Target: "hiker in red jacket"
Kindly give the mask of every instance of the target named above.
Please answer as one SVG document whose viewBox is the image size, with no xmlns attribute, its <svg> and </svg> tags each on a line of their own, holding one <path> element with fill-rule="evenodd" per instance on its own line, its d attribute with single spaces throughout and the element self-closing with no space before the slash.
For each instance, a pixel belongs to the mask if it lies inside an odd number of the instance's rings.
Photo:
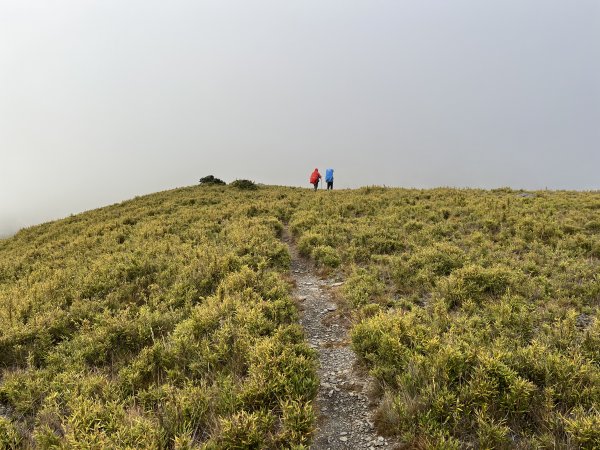
<svg viewBox="0 0 600 450">
<path fill-rule="evenodd" d="M 316 191 L 318 188 L 319 182 L 321 178 L 321 174 L 319 172 L 317 168 L 315 168 L 310 177 L 310 183 L 314 185 L 314 190 Z"/>
</svg>

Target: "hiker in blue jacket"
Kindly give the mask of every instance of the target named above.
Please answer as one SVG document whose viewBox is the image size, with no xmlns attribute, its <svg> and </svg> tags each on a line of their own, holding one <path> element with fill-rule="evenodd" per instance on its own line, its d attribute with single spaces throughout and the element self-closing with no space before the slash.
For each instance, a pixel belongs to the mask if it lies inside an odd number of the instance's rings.
<svg viewBox="0 0 600 450">
<path fill-rule="evenodd" d="M 327 190 L 333 189 L 334 174 L 334 170 L 330 168 L 328 168 L 327 170 L 326 168 L 326 173 L 325 180 L 327 184 Z"/>
</svg>

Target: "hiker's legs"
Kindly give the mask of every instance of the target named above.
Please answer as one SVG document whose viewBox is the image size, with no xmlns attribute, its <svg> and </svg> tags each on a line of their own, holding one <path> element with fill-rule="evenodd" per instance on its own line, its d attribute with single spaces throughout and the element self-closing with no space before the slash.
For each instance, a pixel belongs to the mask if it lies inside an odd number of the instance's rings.
<svg viewBox="0 0 600 450">
<path fill-rule="evenodd" d="M 313 183 L 314 187 L 314 190 L 317 191 L 318 187 L 318 182 L 314 182 L 316 183 Z"/>
<path fill-rule="evenodd" d="M 331 182 L 327 182 L 327 190 L 333 189 L 333 181 L 329 181 Z"/>
</svg>

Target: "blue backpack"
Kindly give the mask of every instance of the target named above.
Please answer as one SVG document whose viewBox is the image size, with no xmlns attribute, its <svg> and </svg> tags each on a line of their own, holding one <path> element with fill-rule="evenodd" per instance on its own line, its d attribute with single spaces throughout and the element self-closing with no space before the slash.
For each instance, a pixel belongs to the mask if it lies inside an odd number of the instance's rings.
<svg viewBox="0 0 600 450">
<path fill-rule="evenodd" d="M 333 182 L 333 176 L 334 170 L 332 169 L 327 169 L 326 172 L 325 181 L 328 182 Z"/>
</svg>

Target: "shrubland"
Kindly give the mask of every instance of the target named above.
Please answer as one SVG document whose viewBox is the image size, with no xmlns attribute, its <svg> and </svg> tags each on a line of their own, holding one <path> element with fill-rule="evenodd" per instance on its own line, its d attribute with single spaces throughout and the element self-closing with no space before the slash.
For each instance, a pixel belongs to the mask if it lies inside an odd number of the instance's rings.
<svg viewBox="0 0 600 450">
<path fill-rule="evenodd" d="M 352 346 L 377 382 L 377 427 L 412 448 L 600 448 L 600 192 L 540 192 L 530 194 L 504 189 L 490 191 L 450 189 L 419 190 L 372 188 L 331 192 L 242 184 L 231 186 L 205 184 L 151 195 L 28 229 L 0 243 L 0 443 L 7 448 L 196 448 L 208 449 L 306 448 L 315 425 L 312 402 L 317 389 L 316 356 L 305 342 L 287 279 L 290 257 L 279 233 L 288 225 L 300 251 L 326 273 L 334 272 L 345 280 L 338 292 L 353 315 Z"/>
<path fill-rule="evenodd" d="M 13 238 L 0 243 L 0 448 L 181 448 L 304 448 L 308 443 L 314 415 L 311 402 L 318 386 L 314 353 L 307 345 L 297 322 L 297 310 L 284 277 L 289 268 L 290 256 L 278 237 L 283 223 L 272 211 L 288 208 L 272 189 L 253 196 L 230 188 L 201 186 L 156 194 L 21 231 Z"/>
<path fill-rule="evenodd" d="M 507 189 L 491 191 L 443 189 L 427 190 L 398 190 L 373 187 L 350 192 L 334 192 L 303 200 L 292 216 L 290 226 L 297 237 L 300 250 L 327 268 L 340 267 L 347 280 L 340 291 L 354 311 L 353 348 L 380 385 L 377 425 L 382 432 L 396 436 L 410 448 L 600 448 L 600 226 L 600 193 L 548 192 L 525 194 Z M 325 248 L 330 259 L 321 258 Z"/>
</svg>

